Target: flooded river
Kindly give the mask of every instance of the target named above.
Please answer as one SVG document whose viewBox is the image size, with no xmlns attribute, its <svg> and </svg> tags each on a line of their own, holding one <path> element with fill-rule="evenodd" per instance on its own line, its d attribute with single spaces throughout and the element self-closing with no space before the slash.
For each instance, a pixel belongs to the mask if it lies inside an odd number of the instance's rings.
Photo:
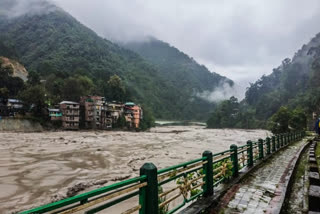
<svg viewBox="0 0 320 214">
<path fill-rule="evenodd" d="M 82 191 L 86 191 L 124 179 L 133 177 L 138 175 L 140 167 L 146 162 L 153 162 L 159 169 L 200 157 L 204 150 L 210 150 L 214 153 L 228 149 L 231 144 L 243 145 L 248 140 L 255 140 L 269 136 L 270 132 L 262 130 L 214 129 L 206 129 L 201 126 L 168 126 L 154 128 L 149 132 L 95 131 L 23 133 L 0 133 L 0 213 L 9 213 L 26 209 L 70 196 Z"/>
</svg>

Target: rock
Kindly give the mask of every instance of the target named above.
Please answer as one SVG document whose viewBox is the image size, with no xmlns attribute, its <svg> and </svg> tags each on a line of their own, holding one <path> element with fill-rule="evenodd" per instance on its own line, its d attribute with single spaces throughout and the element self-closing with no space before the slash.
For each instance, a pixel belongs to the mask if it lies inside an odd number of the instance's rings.
<svg viewBox="0 0 320 214">
<path fill-rule="evenodd" d="M 319 174 L 320 173 L 314 172 L 309 172 L 309 178 L 318 179 L 320 179 Z"/>
<path fill-rule="evenodd" d="M 74 196 L 79 192 L 85 190 L 89 185 L 90 187 L 90 185 L 82 183 L 79 183 L 77 184 L 72 187 L 68 188 L 67 193 L 66 192 L 67 197 L 70 197 Z"/>
<path fill-rule="evenodd" d="M 320 186 L 312 185 L 310 185 L 309 190 L 309 196 L 315 197 L 319 198 L 320 201 Z"/>
</svg>

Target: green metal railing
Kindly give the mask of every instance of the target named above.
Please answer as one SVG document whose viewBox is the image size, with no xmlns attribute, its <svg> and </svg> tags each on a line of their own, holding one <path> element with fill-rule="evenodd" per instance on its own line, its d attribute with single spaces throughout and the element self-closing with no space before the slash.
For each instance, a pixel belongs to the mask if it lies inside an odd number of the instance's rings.
<svg viewBox="0 0 320 214">
<path fill-rule="evenodd" d="M 88 214 L 96 213 L 121 203 L 132 198 L 137 198 L 137 205 L 122 212 L 122 214 L 138 213 L 141 214 L 170 214 L 175 212 L 183 207 L 188 203 L 200 197 L 212 196 L 214 193 L 214 189 L 222 183 L 238 176 L 242 169 L 254 166 L 257 162 L 267 158 L 271 155 L 292 142 L 302 139 L 304 132 L 297 133 L 287 133 L 269 137 L 264 140 L 260 139 L 256 142 L 248 141 L 246 145 L 241 146 L 231 145 L 229 150 L 214 154 L 209 151 L 203 152 L 202 157 L 197 159 L 163 169 L 157 170 L 157 167 L 151 163 L 145 163 L 140 169 L 140 176 L 97 189 L 92 191 L 52 203 L 20 213 L 20 214 L 61 213 L 65 214 L 69 213 L 82 212 Z"/>
</svg>

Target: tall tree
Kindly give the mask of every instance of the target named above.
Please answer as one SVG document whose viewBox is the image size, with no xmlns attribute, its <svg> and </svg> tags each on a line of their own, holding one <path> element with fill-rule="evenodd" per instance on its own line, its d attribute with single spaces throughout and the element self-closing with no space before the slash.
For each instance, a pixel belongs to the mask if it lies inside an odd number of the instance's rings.
<svg viewBox="0 0 320 214">
<path fill-rule="evenodd" d="M 107 85 L 108 85 L 106 93 L 106 98 L 111 101 L 121 101 L 121 102 L 125 101 L 126 95 L 126 90 L 124 85 L 120 77 L 116 75 L 112 75 L 107 83 Z"/>
</svg>

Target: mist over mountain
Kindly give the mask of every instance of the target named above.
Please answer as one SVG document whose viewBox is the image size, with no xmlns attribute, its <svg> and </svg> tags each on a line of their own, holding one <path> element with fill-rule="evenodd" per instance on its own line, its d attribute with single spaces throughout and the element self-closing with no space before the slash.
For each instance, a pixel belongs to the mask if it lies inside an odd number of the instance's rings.
<svg viewBox="0 0 320 214">
<path fill-rule="evenodd" d="M 40 0 L 24 1 L 7 1 L 1 1 L 0 24 L 1 42 L 7 50 L 0 50 L 0 53 L 8 53 L 9 49 L 20 62 L 25 65 L 28 71 L 33 71 L 39 74 L 42 79 L 54 81 L 58 88 L 58 92 L 63 94 L 63 87 L 58 87 L 62 80 L 81 75 L 93 82 L 95 86 L 95 93 L 102 95 L 108 94 L 106 83 L 112 75 L 116 74 L 123 80 L 127 90 L 127 98 L 151 108 L 157 118 L 170 119 L 182 119 L 189 120 L 206 118 L 215 105 L 196 95 L 206 90 L 214 90 L 220 87 L 226 82 L 232 84 L 232 81 L 215 73 L 210 73 L 204 66 L 200 66 L 192 59 L 175 49 L 172 53 L 178 53 L 177 58 L 181 58 L 177 66 L 169 64 L 160 66 L 159 62 L 144 59 L 136 53 L 100 37 L 93 31 L 82 24 L 63 10 L 45 1 Z M 175 72 L 162 68 L 166 66 L 175 70 Z"/>
<path fill-rule="evenodd" d="M 190 94 L 194 94 L 197 97 L 201 98 L 210 102 L 216 102 L 225 99 L 229 99 L 232 95 L 234 82 L 214 72 L 210 72 L 205 66 L 198 63 L 195 60 L 168 43 L 159 40 L 153 37 L 149 37 L 143 41 L 139 41 L 123 43 L 123 47 L 130 49 L 142 56 L 146 60 L 156 66 L 160 73 L 160 74 L 166 81 L 171 83 Z M 214 95 L 210 97 L 213 93 Z"/>
<path fill-rule="evenodd" d="M 281 65 L 274 69 L 270 75 L 264 75 L 258 80 L 250 85 L 245 94 L 245 99 L 240 102 L 234 98 L 226 101 L 219 105 L 208 121 L 209 126 L 214 127 L 226 127 L 249 128 L 265 128 L 270 124 L 270 120 L 274 114 L 284 107 L 291 111 L 304 112 L 312 123 L 312 117 L 313 113 L 320 114 L 320 37 L 320 32 L 300 49 L 295 53 L 292 59 L 288 58 L 284 59 Z"/>
</svg>

